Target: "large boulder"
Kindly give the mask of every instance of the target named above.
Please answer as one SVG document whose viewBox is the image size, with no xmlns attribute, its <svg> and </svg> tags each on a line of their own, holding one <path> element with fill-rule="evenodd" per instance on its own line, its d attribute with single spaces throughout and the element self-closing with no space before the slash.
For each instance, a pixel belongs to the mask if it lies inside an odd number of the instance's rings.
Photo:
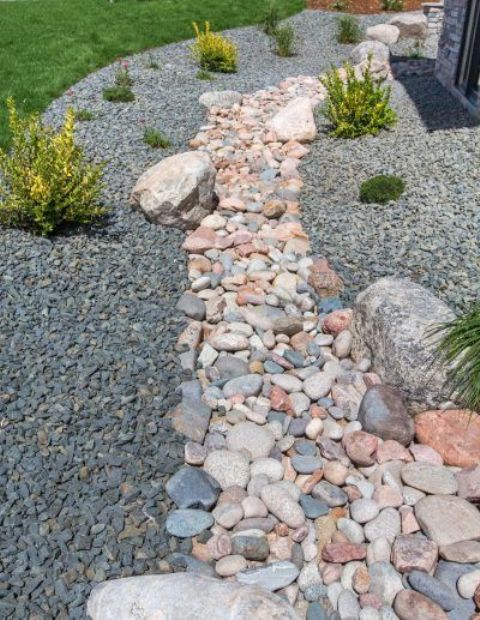
<svg viewBox="0 0 480 620">
<path fill-rule="evenodd" d="M 434 409 L 447 400 L 450 395 L 446 383 L 446 371 L 436 360 L 435 355 L 438 336 L 432 335 L 432 330 L 439 325 L 454 318 L 454 314 L 445 304 L 424 288 L 406 279 L 382 278 L 358 295 L 354 305 L 353 319 L 351 329 L 353 336 L 352 356 L 356 361 L 366 357 L 372 360 L 372 368 L 388 385 L 400 388 L 405 395 L 410 411 L 414 413 L 428 409 Z"/>
<path fill-rule="evenodd" d="M 365 41 L 357 45 L 351 52 L 351 59 L 355 65 L 364 63 L 366 61 L 371 57 L 372 61 L 377 61 L 382 64 L 386 64 L 389 62 L 390 54 L 388 46 L 381 42 L 371 40 L 373 41 Z"/>
<path fill-rule="evenodd" d="M 149 575 L 112 580 L 98 585 L 94 588 L 87 602 L 87 613 L 92 620 L 197 620 L 205 618 L 209 620 L 294 620 L 299 619 L 293 609 L 286 601 L 262 588 L 234 583 L 186 573 L 163 575 Z"/>
<path fill-rule="evenodd" d="M 301 142 L 308 142 L 313 140 L 316 135 L 316 128 L 311 99 L 307 97 L 299 97 L 292 100 L 273 117 L 268 123 L 268 127 L 275 132 L 278 139 L 283 142 L 294 140 Z"/>
<path fill-rule="evenodd" d="M 199 103 L 209 109 L 215 107 L 225 109 L 230 109 L 236 104 L 240 104 L 242 100 L 242 96 L 239 92 L 231 90 L 225 90 L 223 91 L 209 91 L 202 94 L 199 98 Z"/>
<path fill-rule="evenodd" d="M 403 13 L 395 16 L 389 20 L 388 24 L 396 27 L 399 29 L 401 38 L 414 38 L 423 40 L 427 37 L 428 31 L 428 24 L 426 16 L 422 13 L 412 12 L 414 13 Z"/>
<path fill-rule="evenodd" d="M 131 194 L 131 201 L 134 207 L 142 211 L 148 220 L 155 223 L 187 230 L 196 228 L 200 223 L 202 219 L 213 211 L 218 201 L 214 190 L 216 174 L 216 170 L 207 153 L 195 151 L 189 151 L 164 159 L 145 172 L 138 180 Z"/>
<path fill-rule="evenodd" d="M 366 35 L 367 39 L 373 41 L 377 41 L 386 45 L 390 45 L 395 44 L 398 40 L 400 35 L 400 31 L 398 27 L 390 24 L 377 24 L 366 29 Z"/>
</svg>

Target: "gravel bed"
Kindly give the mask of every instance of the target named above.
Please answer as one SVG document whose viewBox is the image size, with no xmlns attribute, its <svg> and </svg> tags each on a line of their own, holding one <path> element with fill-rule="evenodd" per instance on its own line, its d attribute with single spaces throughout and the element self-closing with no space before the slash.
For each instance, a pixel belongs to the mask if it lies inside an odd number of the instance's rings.
<svg viewBox="0 0 480 620">
<path fill-rule="evenodd" d="M 430 289 L 453 307 L 460 309 L 480 298 L 480 212 L 479 208 L 480 156 L 480 129 L 447 92 L 431 77 L 412 77 L 393 84 L 392 102 L 400 120 L 395 128 L 376 137 L 367 137 L 355 140 L 337 140 L 326 137 L 325 133 L 315 142 L 302 170 L 305 186 L 302 196 L 304 224 L 310 235 L 313 249 L 327 256 L 346 282 L 346 301 L 351 302 L 356 294 L 381 276 L 407 276 Z M 385 173 L 399 175 L 406 183 L 406 192 L 397 202 L 383 206 L 361 204 L 358 197 L 360 182 L 372 176 Z"/>
<path fill-rule="evenodd" d="M 300 37 L 297 56 L 283 60 L 271 53 L 269 40 L 254 27 L 229 32 L 241 49 L 239 73 L 217 77 L 215 82 L 199 81 L 186 42 L 169 46 L 129 58 L 136 99 L 132 104 L 114 104 L 102 101 L 102 89 L 112 83 L 118 63 L 90 75 L 50 106 L 45 118 L 57 124 L 68 104 L 95 112 L 95 121 L 79 123 L 79 136 L 92 159 L 107 160 L 105 197 L 112 211 L 107 225 L 102 229 L 43 240 L 18 231 L 0 229 L 0 309 L 3 323 L 0 332 L 0 384 L 1 508 L 0 513 L 2 572 L 0 595 L 0 617 L 25 619 L 84 618 L 84 601 L 95 581 L 169 568 L 163 559 L 172 551 L 189 551 L 164 533 L 164 519 L 170 506 L 163 485 L 183 459 L 183 439 L 173 434 L 164 415 L 177 401 L 176 389 L 183 378 L 172 347 L 183 324 L 174 304 L 187 284 L 185 259 L 180 247 L 183 235 L 177 231 L 150 225 L 128 205 L 128 195 L 136 178 L 152 163 L 186 147 L 206 117 L 197 100 L 202 91 L 230 88 L 247 92 L 277 83 L 283 78 L 304 73 L 314 75 L 349 55 L 350 46 L 339 46 L 334 39 L 335 15 L 307 11 L 293 19 Z M 170 138 L 173 147 L 160 152 L 143 144 L 143 127 L 156 126 Z M 384 21 L 383 16 L 368 16 L 366 24 Z M 161 68 L 149 68 L 152 60 Z"/>
</svg>

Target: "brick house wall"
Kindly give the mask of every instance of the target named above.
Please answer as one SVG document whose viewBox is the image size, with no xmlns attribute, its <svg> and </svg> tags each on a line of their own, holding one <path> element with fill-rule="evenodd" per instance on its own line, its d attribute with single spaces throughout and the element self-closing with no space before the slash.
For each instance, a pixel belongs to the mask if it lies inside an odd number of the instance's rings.
<svg viewBox="0 0 480 620">
<path fill-rule="evenodd" d="M 468 0 L 445 0 L 444 7 L 444 23 L 442 32 L 440 36 L 438 52 L 435 71 L 437 79 L 476 116 L 480 116 L 480 109 L 473 106 L 469 100 L 457 89 L 456 84 L 458 65 L 460 58 L 463 34 L 466 18 Z"/>
</svg>

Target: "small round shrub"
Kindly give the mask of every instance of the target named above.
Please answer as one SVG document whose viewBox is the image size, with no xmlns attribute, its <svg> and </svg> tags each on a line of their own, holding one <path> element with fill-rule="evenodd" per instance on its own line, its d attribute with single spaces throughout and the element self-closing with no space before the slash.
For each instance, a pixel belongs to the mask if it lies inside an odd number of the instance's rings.
<svg viewBox="0 0 480 620">
<path fill-rule="evenodd" d="M 362 183 L 360 189 L 360 200 L 364 203 L 375 203 L 384 204 L 390 201 L 395 201 L 401 196 L 405 189 L 405 183 L 401 178 L 389 175 L 381 175 L 370 178 Z"/>
</svg>

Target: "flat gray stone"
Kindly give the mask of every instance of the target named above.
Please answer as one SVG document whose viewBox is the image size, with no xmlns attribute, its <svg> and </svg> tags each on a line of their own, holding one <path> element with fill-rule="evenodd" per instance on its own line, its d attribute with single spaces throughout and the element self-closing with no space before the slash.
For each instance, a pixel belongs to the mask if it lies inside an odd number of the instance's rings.
<svg viewBox="0 0 480 620">
<path fill-rule="evenodd" d="M 220 487 L 217 481 L 204 470 L 197 468 L 186 466 L 178 470 L 168 481 L 166 485 L 166 490 L 169 496 L 178 508 L 200 508 L 206 510 L 210 509 L 216 502 L 220 491 Z"/>
<path fill-rule="evenodd" d="M 218 370 L 222 379 L 232 379 L 246 375 L 249 373 L 248 364 L 243 360 L 235 356 L 226 354 L 218 357 L 215 363 L 215 366 Z"/>
<path fill-rule="evenodd" d="M 415 570 L 407 574 L 408 582 L 413 589 L 437 603 L 440 607 L 446 611 L 450 611 L 456 607 L 458 594 L 446 584 L 431 576 L 423 571 Z"/>
<path fill-rule="evenodd" d="M 409 486 L 420 490 L 430 494 L 447 495 L 456 493 L 458 486 L 457 481 L 453 473 L 445 467 L 422 462 L 415 462 L 404 465 L 401 470 L 401 475 L 403 482 Z"/>
<path fill-rule="evenodd" d="M 170 535 L 182 538 L 192 537 L 209 528 L 214 524 L 214 517 L 209 513 L 201 510 L 193 509 L 179 509 L 171 512 L 168 516 L 166 522 L 166 528 Z"/>
<path fill-rule="evenodd" d="M 223 392 L 226 398 L 230 398 L 237 395 L 241 395 L 245 397 L 256 396 L 261 390 L 263 383 L 263 377 L 259 374 L 247 374 L 230 380 L 223 386 Z"/>
<path fill-rule="evenodd" d="M 398 389 L 385 385 L 375 385 L 366 390 L 361 402 L 358 414 L 358 420 L 362 425 L 362 430 L 376 435 L 385 440 L 395 440 L 407 447 L 413 439 L 415 430 L 413 420 L 409 415 L 403 399 L 403 393 Z"/>
<path fill-rule="evenodd" d="M 183 398 L 181 402 L 169 415 L 172 420 L 172 425 L 175 430 L 192 440 L 199 443 L 203 443 L 206 434 L 208 429 L 211 416 L 211 408 L 202 401 L 197 399 Z"/>
<path fill-rule="evenodd" d="M 258 586 L 266 589 L 272 592 L 288 586 L 296 579 L 299 574 L 298 568 L 291 561 L 282 561 L 280 562 L 275 562 L 259 568 L 253 568 L 237 574 L 237 581 L 243 584 Z"/>
<path fill-rule="evenodd" d="M 209 620 L 293 620 L 299 620 L 297 614 L 285 600 L 269 592 L 265 588 L 248 586 L 237 583 L 184 573 L 176 573 L 165 575 L 148 575 L 107 581 L 96 586 L 89 597 L 87 605 L 87 613 L 92 620 L 138 620 L 142 619 L 173 620 L 199 620 L 205 618 Z"/>
<path fill-rule="evenodd" d="M 217 107 L 224 109 L 230 109 L 236 104 L 240 104 L 242 100 L 242 94 L 233 90 L 224 90 L 222 91 L 209 91 L 202 94 L 199 98 L 199 103 L 207 108 Z"/>
<path fill-rule="evenodd" d="M 480 512 L 471 504 L 465 500 L 451 495 L 430 495 L 419 500 L 414 507 L 416 518 L 425 534 L 440 546 L 453 544 L 459 542 L 473 540 L 480 540 Z"/>
<path fill-rule="evenodd" d="M 182 295 L 177 303 L 177 309 L 185 314 L 186 316 L 195 320 L 201 321 L 205 318 L 206 312 L 206 307 L 205 303 L 202 299 L 197 296 L 187 292 Z"/>
</svg>

